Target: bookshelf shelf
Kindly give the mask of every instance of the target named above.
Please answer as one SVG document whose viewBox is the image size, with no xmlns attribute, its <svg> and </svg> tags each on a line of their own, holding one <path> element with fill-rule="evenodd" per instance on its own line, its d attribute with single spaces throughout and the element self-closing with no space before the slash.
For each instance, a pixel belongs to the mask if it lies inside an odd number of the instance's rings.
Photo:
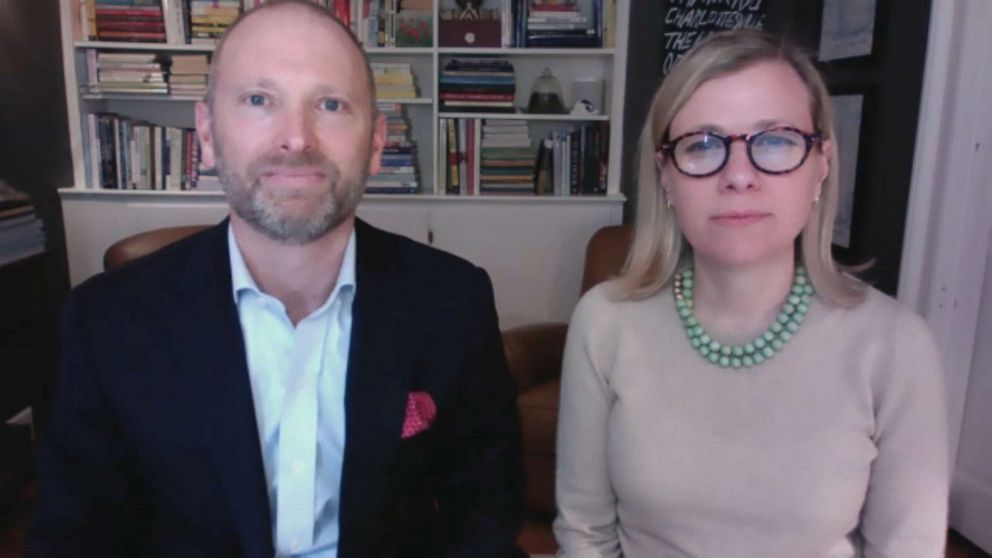
<svg viewBox="0 0 992 558">
<path fill-rule="evenodd" d="M 459 119 L 476 118 L 490 120 L 515 120 L 536 121 L 559 122 L 585 122 L 610 121 L 609 115 L 583 115 L 561 114 L 540 114 L 518 113 L 480 113 L 458 112 L 441 112 L 438 117 Z"/>
<path fill-rule="evenodd" d="M 207 53 L 215 51 L 214 45 L 179 44 L 157 43 L 123 42 L 93 41 L 76 41 L 74 44 L 76 49 L 92 49 L 108 51 L 116 50 L 133 51 L 170 52 L 199 53 Z"/>
<path fill-rule="evenodd" d="M 464 56 L 487 55 L 494 55 L 507 57 L 610 57 L 615 55 L 615 49 L 611 48 L 484 48 L 469 48 L 441 47 L 436 50 L 442 55 L 457 55 Z"/>
<path fill-rule="evenodd" d="M 118 50 L 168 52 L 196 52 L 208 53 L 216 50 L 214 45 L 125 42 L 97 41 L 76 41 L 74 45 L 76 49 Z M 436 50 L 431 47 L 369 47 L 364 50 L 371 56 L 390 55 L 432 55 Z"/>
<path fill-rule="evenodd" d="M 101 94 L 85 93 L 81 95 L 81 99 L 89 101 L 138 101 L 161 102 L 172 102 L 193 103 L 197 101 L 202 100 L 202 96 L 186 96 L 172 95 L 150 94 Z"/>
<path fill-rule="evenodd" d="M 366 194 L 362 199 L 383 202 L 393 201 L 402 202 L 421 201 L 431 203 L 466 203 L 475 204 L 498 203 L 509 203 L 528 204 L 532 203 L 553 204 L 587 203 L 591 204 L 612 203 L 623 203 L 627 198 L 621 194 L 613 195 L 539 196 L 535 195 L 482 195 L 460 196 L 429 194 Z M 81 188 L 59 188 L 59 193 L 65 198 L 137 199 L 158 200 L 193 198 L 205 201 L 224 199 L 224 193 L 219 191 L 127 190 Z"/>
<path fill-rule="evenodd" d="M 419 98 L 397 98 L 393 99 L 389 98 L 377 98 L 377 102 L 382 103 L 404 104 L 415 105 L 433 105 L 433 98 L 421 97 Z"/>
<path fill-rule="evenodd" d="M 61 188 L 57 191 L 64 197 L 105 197 L 109 198 L 136 197 L 179 197 L 224 198 L 223 192 L 217 191 L 182 190 L 126 190 L 79 187 L 70 187 L 68 188 Z"/>
<path fill-rule="evenodd" d="M 368 47 L 364 49 L 369 56 L 388 55 L 432 55 L 435 51 L 435 49 L 431 47 Z"/>
</svg>

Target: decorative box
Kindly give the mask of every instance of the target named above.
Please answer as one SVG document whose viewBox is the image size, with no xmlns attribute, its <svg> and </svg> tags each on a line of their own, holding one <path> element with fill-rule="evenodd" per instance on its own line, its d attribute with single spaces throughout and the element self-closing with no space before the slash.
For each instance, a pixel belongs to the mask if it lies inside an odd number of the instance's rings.
<svg viewBox="0 0 992 558">
<path fill-rule="evenodd" d="M 486 20 L 440 20 L 439 25 L 439 45 L 443 47 L 484 47 L 499 48 L 501 44 L 501 22 L 497 19 L 490 19 Z"/>
</svg>

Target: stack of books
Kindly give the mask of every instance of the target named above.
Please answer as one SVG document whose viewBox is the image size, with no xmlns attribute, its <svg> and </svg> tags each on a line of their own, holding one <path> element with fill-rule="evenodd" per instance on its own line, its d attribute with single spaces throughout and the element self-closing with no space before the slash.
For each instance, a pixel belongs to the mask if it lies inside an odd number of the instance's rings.
<svg viewBox="0 0 992 558">
<path fill-rule="evenodd" d="M 171 58 L 171 64 L 168 77 L 169 91 L 173 95 L 203 97 L 206 93 L 209 68 L 209 63 L 206 54 L 174 54 Z"/>
<path fill-rule="evenodd" d="M 42 221 L 35 215 L 34 210 L 27 196 L 0 181 L 0 266 L 32 256 L 43 252 L 45 247 L 45 235 Z"/>
<path fill-rule="evenodd" d="M 502 120 L 485 120 L 482 128 L 481 151 L 480 188 L 482 194 L 533 194 L 535 187 L 534 179 L 535 169 L 535 151 L 526 121 Z"/>
<path fill-rule="evenodd" d="M 574 0 L 533 0 L 526 21 L 526 47 L 595 47 L 600 45 L 596 27 L 580 11 Z"/>
<path fill-rule="evenodd" d="M 371 63 L 372 67 L 377 99 L 387 101 L 394 99 L 412 99 L 417 97 L 417 90 L 415 80 L 409 63 Z"/>
<path fill-rule="evenodd" d="M 94 20 L 96 31 L 96 38 L 101 41 L 148 42 L 159 43 L 166 42 L 166 31 L 161 0 L 95 0 L 94 9 Z"/>
<path fill-rule="evenodd" d="M 441 112 L 514 112 L 515 82 L 514 69 L 509 60 L 488 58 L 462 58 L 447 60 L 441 73 L 439 89 Z"/>
<path fill-rule="evenodd" d="M 192 44 L 216 44 L 227 29 L 241 13 L 241 0 L 189 0 L 190 34 Z"/>
<path fill-rule="evenodd" d="M 127 53 L 90 51 L 89 60 L 95 60 L 95 68 L 90 68 L 90 85 L 93 93 L 165 94 L 169 92 L 163 68 L 155 53 Z M 95 72 L 96 80 L 92 79 Z"/>
<path fill-rule="evenodd" d="M 113 114 L 99 114 L 91 113 L 86 116 L 89 139 L 87 143 L 86 165 L 91 184 L 108 189 L 173 190 L 188 189 L 195 186 L 197 164 L 199 156 L 195 130 L 160 126 Z"/>
<path fill-rule="evenodd" d="M 419 174 L 416 145 L 411 139 L 410 132 L 411 128 L 403 105 L 390 103 L 378 103 L 377 110 L 387 118 L 387 131 L 386 144 L 383 152 L 381 169 L 379 174 L 368 177 L 366 192 L 373 194 L 417 193 L 419 189 Z"/>
<path fill-rule="evenodd" d="M 617 0 L 592 0 L 580 3 L 576 0 L 501 0 L 500 7 L 502 25 L 502 43 L 504 47 L 589 48 L 604 47 L 611 48 L 615 46 Z"/>
</svg>

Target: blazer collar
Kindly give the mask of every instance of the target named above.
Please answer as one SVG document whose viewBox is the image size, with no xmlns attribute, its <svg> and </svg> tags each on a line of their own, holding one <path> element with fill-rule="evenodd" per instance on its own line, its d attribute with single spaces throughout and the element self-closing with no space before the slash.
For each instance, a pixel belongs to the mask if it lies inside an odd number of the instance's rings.
<svg viewBox="0 0 992 558">
<path fill-rule="evenodd" d="M 341 490 L 339 556 L 359 556 L 372 545 L 378 527 L 377 520 L 386 493 L 392 461 L 399 446 L 412 374 L 413 348 L 408 336 L 418 325 L 407 309 L 410 303 L 405 298 L 403 265 L 398 262 L 401 256 L 392 237 L 356 219 L 358 249 L 356 267 L 358 288 L 353 308 L 353 322 L 345 400 L 345 411 L 347 428 Z"/>
<path fill-rule="evenodd" d="M 274 552 L 266 483 L 242 332 L 232 293 L 230 263 L 226 236 L 228 223 L 226 218 L 222 223 L 203 232 L 199 240 L 191 244 L 185 268 L 179 275 L 178 288 L 185 293 L 175 311 L 175 346 L 183 351 L 183 366 L 175 372 L 185 376 L 193 406 L 205 425 L 205 438 L 243 553 L 250 556 L 272 556 Z"/>
</svg>

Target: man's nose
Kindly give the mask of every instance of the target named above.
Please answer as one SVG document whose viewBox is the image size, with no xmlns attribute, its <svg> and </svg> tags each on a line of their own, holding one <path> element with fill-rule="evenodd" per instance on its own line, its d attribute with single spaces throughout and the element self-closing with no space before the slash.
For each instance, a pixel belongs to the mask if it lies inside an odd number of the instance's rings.
<svg viewBox="0 0 992 558">
<path fill-rule="evenodd" d="M 314 148 L 316 141 L 313 111 L 308 110 L 304 107 L 290 107 L 283 113 L 280 132 L 280 148 L 284 151 L 294 153 L 304 152 Z"/>
</svg>

